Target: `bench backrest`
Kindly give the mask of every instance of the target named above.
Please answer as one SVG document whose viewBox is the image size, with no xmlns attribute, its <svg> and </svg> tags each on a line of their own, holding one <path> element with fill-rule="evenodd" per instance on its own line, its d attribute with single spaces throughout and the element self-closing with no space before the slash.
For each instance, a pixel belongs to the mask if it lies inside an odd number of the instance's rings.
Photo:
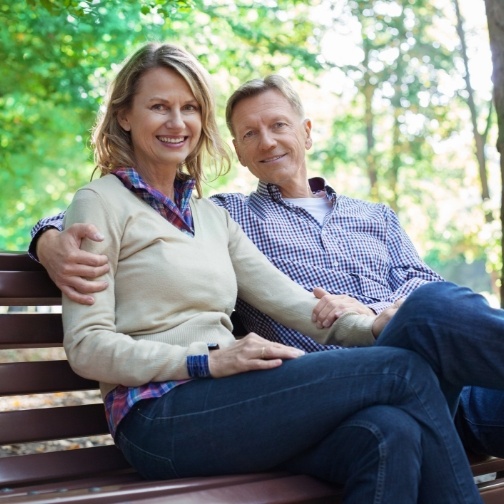
<svg viewBox="0 0 504 504">
<path fill-rule="evenodd" d="M 24 253 L 0 253 L 0 405 L 15 396 L 21 396 L 97 389 L 97 383 L 80 377 L 74 373 L 61 353 L 56 357 L 44 357 L 43 361 L 7 362 L 3 350 L 53 348 L 62 346 L 63 333 L 60 313 L 47 313 L 15 307 L 52 307 L 61 305 L 61 294 L 41 266 Z M 102 403 L 16 410 L 4 406 L 0 412 L 0 454 L 2 445 L 8 445 L 94 436 L 108 433 L 104 412 Z M 29 455 L 19 455 L 0 458 L 0 488 L 13 487 L 19 484 L 35 483 L 60 478 L 108 473 L 129 472 L 133 471 L 115 446 L 110 445 Z"/>
</svg>

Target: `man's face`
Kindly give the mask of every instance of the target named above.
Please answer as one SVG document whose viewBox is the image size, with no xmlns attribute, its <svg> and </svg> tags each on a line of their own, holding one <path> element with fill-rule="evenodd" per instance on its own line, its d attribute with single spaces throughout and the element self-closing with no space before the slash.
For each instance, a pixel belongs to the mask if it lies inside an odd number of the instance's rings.
<svg viewBox="0 0 504 504">
<path fill-rule="evenodd" d="M 312 122 L 299 116 L 284 96 L 276 90 L 267 90 L 261 94 L 241 100 L 234 108 L 231 119 L 235 136 L 233 143 L 241 164 L 249 169 L 251 173 L 264 182 L 276 184 L 281 190 L 285 197 L 289 197 L 290 189 L 294 189 L 299 185 L 306 188 L 307 182 L 305 151 L 311 147 L 312 143 L 310 135 Z"/>
</svg>

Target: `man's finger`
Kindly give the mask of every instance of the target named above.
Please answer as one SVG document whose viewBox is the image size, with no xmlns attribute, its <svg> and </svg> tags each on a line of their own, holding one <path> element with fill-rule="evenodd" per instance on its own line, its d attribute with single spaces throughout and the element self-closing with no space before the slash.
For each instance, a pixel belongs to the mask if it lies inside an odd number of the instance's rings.
<svg viewBox="0 0 504 504">
<path fill-rule="evenodd" d="M 71 287 L 67 285 L 61 287 L 61 291 L 71 300 L 80 304 L 86 305 L 90 305 L 94 304 L 94 300 L 93 296 L 81 294 Z"/>
</svg>

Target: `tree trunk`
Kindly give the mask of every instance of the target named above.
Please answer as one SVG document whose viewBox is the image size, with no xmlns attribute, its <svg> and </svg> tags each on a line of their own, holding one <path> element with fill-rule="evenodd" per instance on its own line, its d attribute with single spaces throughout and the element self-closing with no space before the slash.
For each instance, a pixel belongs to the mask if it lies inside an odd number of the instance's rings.
<svg viewBox="0 0 504 504">
<path fill-rule="evenodd" d="M 485 148 L 488 131 L 487 127 L 482 135 L 478 128 L 478 112 L 474 97 L 474 92 L 471 83 L 469 68 L 469 59 L 467 53 L 467 47 L 465 37 L 465 33 L 463 25 L 463 20 L 459 4 L 459 0 L 453 0 L 457 21 L 456 29 L 459 36 L 461 47 L 461 55 L 463 60 L 465 72 L 464 79 L 465 79 L 467 94 L 467 103 L 470 111 L 475 143 L 476 155 L 479 171 L 481 187 L 481 194 L 482 202 L 485 203 L 490 197 L 488 182 L 486 163 Z M 487 211 L 486 216 L 487 223 L 492 220 L 492 213 Z"/>
<path fill-rule="evenodd" d="M 504 3 L 500 0 L 485 0 L 486 12 L 489 32 L 490 44 L 492 54 L 493 72 L 492 77 L 494 88 L 494 100 L 498 121 L 498 132 L 497 149 L 500 155 L 501 179 L 501 229 L 504 229 Z M 501 306 L 504 306 L 504 269 L 501 269 L 501 279 L 500 290 Z M 504 241 L 501 237 L 501 257 L 504 258 Z"/>
</svg>

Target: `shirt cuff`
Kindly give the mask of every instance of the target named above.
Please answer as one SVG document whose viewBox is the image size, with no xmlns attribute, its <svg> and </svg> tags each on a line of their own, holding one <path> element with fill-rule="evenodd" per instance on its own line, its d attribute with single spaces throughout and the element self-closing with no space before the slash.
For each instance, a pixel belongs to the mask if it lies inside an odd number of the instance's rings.
<svg viewBox="0 0 504 504">
<path fill-rule="evenodd" d="M 33 236 L 31 241 L 29 245 L 28 254 L 35 261 L 40 262 L 36 253 L 36 248 L 37 242 L 40 236 L 46 231 L 50 229 L 55 229 L 62 232 L 62 229 L 55 225 L 45 225 L 36 231 L 35 235 Z"/>
</svg>

